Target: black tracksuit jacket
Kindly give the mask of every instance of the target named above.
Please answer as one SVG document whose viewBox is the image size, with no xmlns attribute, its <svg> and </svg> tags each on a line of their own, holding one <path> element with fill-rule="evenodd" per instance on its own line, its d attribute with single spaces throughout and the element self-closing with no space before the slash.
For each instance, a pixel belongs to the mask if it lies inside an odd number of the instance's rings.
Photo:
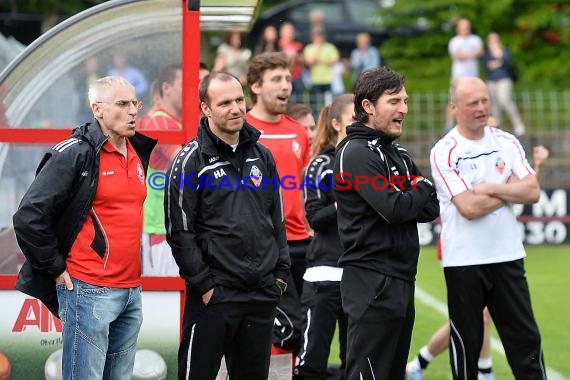
<svg viewBox="0 0 570 380">
<path fill-rule="evenodd" d="M 341 245 L 338 231 L 337 218 L 337 212 L 335 204 L 333 185 L 333 167 L 335 156 L 335 147 L 329 146 L 323 149 L 320 155 L 314 158 L 307 167 L 305 173 L 307 183 L 304 187 L 304 196 L 306 215 L 310 227 L 315 231 L 315 235 L 311 242 L 307 254 L 307 267 L 322 266 L 338 266 L 338 260 L 342 253 Z"/>
<path fill-rule="evenodd" d="M 170 182 L 165 191 L 165 220 L 167 239 L 182 276 L 186 280 L 188 288 L 202 294 L 218 284 L 232 289 L 251 290 L 274 285 L 276 278 L 287 279 L 290 264 L 281 201 L 279 182 L 274 160 L 269 150 L 257 142 L 260 132 L 244 122 L 236 152 L 211 132 L 206 118 L 202 118 L 196 139 L 188 143 L 175 158 L 168 172 Z M 182 184 L 180 177 L 186 178 Z"/>
<path fill-rule="evenodd" d="M 414 189 L 408 177 L 422 175 L 406 150 L 383 133 L 356 122 L 347 128 L 347 137 L 338 145 L 334 168 L 335 191 L 340 239 L 344 251 L 339 261 L 339 266 L 351 266 L 364 268 L 408 281 L 415 281 L 419 249 L 417 222 L 432 222 L 439 214 L 439 205 L 434 186 L 427 180 L 419 181 Z M 361 185 L 356 190 L 355 176 L 367 178 L 375 183 L 376 189 L 370 184 Z M 388 183 L 397 180 L 406 176 L 402 189 L 397 186 L 387 186 L 383 190 L 384 180 Z"/>
</svg>

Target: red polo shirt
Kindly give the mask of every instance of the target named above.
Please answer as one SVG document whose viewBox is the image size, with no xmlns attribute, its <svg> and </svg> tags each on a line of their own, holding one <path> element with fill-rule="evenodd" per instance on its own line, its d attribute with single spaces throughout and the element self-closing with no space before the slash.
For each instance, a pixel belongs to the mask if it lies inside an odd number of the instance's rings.
<svg viewBox="0 0 570 380">
<path fill-rule="evenodd" d="M 303 171 L 308 162 L 309 150 L 309 142 L 306 130 L 298 123 L 287 115 L 282 115 L 279 122 L 268 122 L 257 119 L 248 113 L 246 117 L 247 122 L 262 132 L 259 142 L 268 148 L 274 157 L 278 174 L 285 187 L 281 189 L 287 238 L 288 241 L 296 241 L 310 238 L 305 217 L 305 210 L 302 191 L 299 187 L 302 182 Z"/>
<path fill-rule="evenodd" d="M 99 182 L 89 214 L 72 247 L 67 262 L 67 269 L 71 276 L 93 285 L 122 288 L 134 287 L 140 285 L 141 268 L 140 255 L 140 244 L 143 216 L 143 204 L 146 196 L 145 173 L 142 163 L 131 144 L 127 141 L 127 158 L 118 152 L 108 140 L 103 146 L 100 152 Z"/>
</svg>

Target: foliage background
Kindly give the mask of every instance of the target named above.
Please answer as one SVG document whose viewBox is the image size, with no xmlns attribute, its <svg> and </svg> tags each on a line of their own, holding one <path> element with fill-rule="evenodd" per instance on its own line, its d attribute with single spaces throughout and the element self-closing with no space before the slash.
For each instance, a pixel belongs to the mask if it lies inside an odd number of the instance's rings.
<svg viewBox="0 0 570 380">
<path fill-rule="evenodd" d="M 569 1 L 535 0 L 418 0 L 379 1 L 384 4 L 394 4 L 379 11 L 384 21 L 384 26 L 395 27 L 417 23 L 419 18 L 428 25 L 429 29 L 425 34 L 400 38 L 390 38 L 379 48 L 385 64 L 402 73 L 408 78 L 407 87 L 409 91 L 446 91 L 449 83 L 451 63 L 447 50 L 448 41 L 455 35 L 454 21 L 461 16 L 471 20 L 473 32 L 479 35 L 484 41 L 487 34 L 491 31 L 499 33 L 503 42 L 512 52 L 519 74 L 517 90 L 531 89 L 537 86 L 543 89 L 561 89 L 570 87 L 570 9 Z M 263 10 L 282 2 L 278 0 L 264 0 Z"/>
<path fill-rule="evenodd" d="M 565 64 L 570 58 L 570 4 L 566 2 L 515 0 L 467 0 L 459 1 L 437 0 L 408 0 L 399 2 L 392 8 L 384 11 L 404 14 L 413 17 L 419 13 L 424 15 L 429 21 L 431 27 L 428 33 L 410 38 L 394 38 L 389 40 L 380 49 L 387 63 L 406 74 L 409 79 L 408 87 L 413 90 L 446 90 L 450 76 L 451 61 L 447 52 L 447 43 L 455 33 L 453 23 L 458 17 L 465 17 L 471 20 L 473 32 L 479 35 L 486 43 L 486 35 L 492 31 L 498 32 L 504 43 L 512 52 L 519 74 L 518 90 L 536 87 L 557 89 L 568 88 L 570 83 L 570 65 Z M 405 17 L 395 17 L 394 24 L 409 22 Z"/>
<path fill-rule="evenodd" d="M 384 63 L 407 76 L 409 91 L 446 91 L 449 82 L 451 61 L 447 52 L 447 43 L 454 34 L 454 22 L 459 16 L 471 19 L 473 32 L 484 38 L 491 31 L 499 32 L 504 43 L 512 52 L 519 74 L 518 90 L 532 89 L 537 86 L 543 89 L 557 89 L 570 88 L 570 12 L 570 2 L 561 0 L 374 0 L 385 6 L 380 12 L 385 26 L 394 27 L 416 23 L 421 19 L 429 28 L 425 34 L 400 38 L 391 38 L 380 47 Z M 0 4 L 0 13 L 4 15 L 29 14 L 37 15 L 42 21 L 42 31 L 47 30 L 58 22 L 88 7 L 104 2 L 104 0 L 2 0 Z M 283 0 L 263 0 L 261 12 L 283 2 Z"/>
</svg>

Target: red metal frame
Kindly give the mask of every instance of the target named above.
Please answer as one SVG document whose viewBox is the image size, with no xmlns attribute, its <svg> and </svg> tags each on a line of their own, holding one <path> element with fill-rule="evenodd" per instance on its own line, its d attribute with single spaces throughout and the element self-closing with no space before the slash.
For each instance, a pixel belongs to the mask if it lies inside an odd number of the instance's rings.
<svg viewBox="0 0 570 380">
<path fill-rule="evenodd" d="M 0 128 L 0 142 L 7 142 L 29 144 L 54 144 L 66 139 L 70 136 L 72 128 L 68 129 L 63 128 L 59 129 L 42 129 L 20 128 Z M 144 134 L 148 136 L 159 140 L 160 144 L 185 144 L 189 139 L 192 131 L 186 131 L 184 127 L 181 131 L 159 131 L 145 130 Z"/>
<path fill-rule="evenodd" d="M 170 144 L 184 144 L 196 136 L 199 116 L 199 98 L 198 94 L 200 51 L 200 10 L 188 10 L 188 0 L 182 0 L 183 23 L 182 28 L 182 67 L 183 71 L 182 120 L 183 127 L 181 131 L 145 131 L 146 135 L 159 139 L 159 143 Z M 71 129 L 43 129 L 21 128 L 0 128 L 0 142 L 39 144 L 57 143 L 69 137 Z M 181 278 L 165 277 L 142 277 L 143 289 L 147 291 L 180 291 L 181 313 L 184 307 L 185 284 Z M 0 275 L 0 290 L 13 290 L 17 275 Z"/>
<path fill-rule="evenodd" d="M 142 286 L 144 291 L 179 291 L 183 293 L 185 292 L 185 285 L 184 280 L 179 277 L 156 277 L 144 276 L 141 278 Z M 0 289 L 7 290 L 14 290 L 14 285 L 17 279 L 17 275 L 0 275 Z"/>
<path fill-rule="evenodd" d="M 200 10 L 188 10 L 187 0 L 182 0 L 183 23 L 182 28 L 182 61 L 183 75 L 182 114 L 182 131 L 145 131 L 145 135 L 158 139 L 161 144 L 184 144 L 196 136 L 199 117 L 198 85 L 199 81 L 200 43 Z M 7 128 L 0 125 L 0 142 L 5 142 L 35 144 L 53 144 L 68 138 L 74 126 L 68 128 L 50 129 L 26 128 Z"/>
<path fill-rule="evenodd" d="M 186 133 L 186 141 L 196 137 L 199 117 L 199 96 L 198 92 L 199 78 L 200 48 L 200 12 L 188 10 L 188 0 L 183 0 L 182 51 L 183 90 L 182 105 L 182 122 L 183 128 Z"/>
</svg>

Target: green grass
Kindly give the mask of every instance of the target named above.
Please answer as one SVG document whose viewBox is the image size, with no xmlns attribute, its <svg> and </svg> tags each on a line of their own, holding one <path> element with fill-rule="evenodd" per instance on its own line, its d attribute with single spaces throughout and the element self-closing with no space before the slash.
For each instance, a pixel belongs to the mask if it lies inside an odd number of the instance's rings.
<svg viewBox="0 0 570 380">
<path fill-rule="evenodd" d="M 570 313 L 569 297 L 566 292 L 570 289 L 570 246 L 527 246 L 526 269 L 535 316 L 541 332 L 546 365 L 565 377 L 570 379 L 570 324 L 568 320 Z M 416 285 L 445 304 L 446 289 L 442 271 L 433 247 L 424 247 L 421 251 Z M 410 357 L 414 356 L 422 346 L 426 344 L 433 332 L 446 322 L 446 318 L 433 309 L 416 299 L 416 317 L 410 352 Z M 448 352 L 446 351 L 431 363 L 425 374 L 425 380 L 451 379 Z M 493 368 L 497 379 L 501 380 L 514 378 L 504 356 L 497 351 L 493 351 Z M 338 339 L 335 338 L 329 359 L 330 363 L 338 363 Z M 493 331 L 493 337 L 498 339 L 497 331 Z"/>
</svg>

